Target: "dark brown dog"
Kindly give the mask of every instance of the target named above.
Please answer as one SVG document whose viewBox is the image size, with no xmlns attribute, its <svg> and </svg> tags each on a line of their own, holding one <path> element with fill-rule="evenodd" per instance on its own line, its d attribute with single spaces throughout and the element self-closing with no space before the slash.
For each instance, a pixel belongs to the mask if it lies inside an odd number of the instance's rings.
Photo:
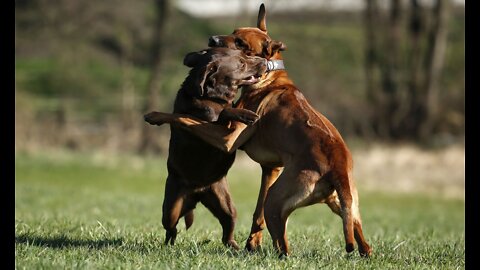
<svg viewBox="0 0 480 270">
<path fill-rule="evenodd" d="M 250 234 L 245 248 L 255 250 L 261 243 L 265 220 L 275 248 L 283 255 L 288 255 L 289 250 L 286 232 L 287 218 L 295 209 L 317 203 L 326 203 L 334 213 L 338 214 L 342 219 L 347 252 L 354 251 L 354 240 L 358 244 L 360 256 L 370 256 L 372 251 L 363 236 L 358 197 L 352 173 L 353 164 L 351 154 L 340 134 L 330 121 L 311 106 L 302 94 L 294 85 L 285 70 L 272 70 L 265 74 L 258 83 L 244 87 L 236 107 L 256 111 L 260 118 L 255 125 L 247 126 L 239 122 L 231 129 L 213 125 L 186 116 L 158 113 L 157 124 L 170 123 L 186 130 L 224 151 L 230 152 L 240 147 L 254 160 L 262 165 L 262 182 Z M 264 4 L 261 4 L 256 28 L 248 27 L 235 29 L 231 35 L 210 37 L 209 46 L 236 48 L 250 55 L 260 56 L 269 60 L 269 65 L 282 65 L 280 51 L 287 49 L 283 43 L 272 40 L 267 33 Z"/>
<path fill-rule="evenodd" d="M 166 182 L 162 222 L 166 232 L 165 244 L 174 244 L 177 233 L 176 225 L 181 217 L 185 216 L 187 230 L 191 226 L 193 219 L 193 210 L 199 201 L 206 206 L 220 222 L 223 229 L 223 235 L 222 240 L 225 245 L 238 249 L 238 246 L 233 237 L 236 213 L 226 182 L 226 175 L 234 160 L 236 153 L 225 153 L 206 143 L 197 137 L 179 128 L 172 126 L 167 165 L 168 175 Z M 213 48 L 208 50 L 188 54 L 184 60 L 184 64 L 192 68 L 177 94 L 174 105 L 174 113 L 187 114 L 192 115 L 206 121 L 226 125 L 231 121 L 240 121 L 246 124 L 253 124 L 259 118 L 254 112 L 239 108 L 232 108 L 232 104 L 239 87 L 255 83 L 266 70 L 266 60 L 259 57 L 247 57 L 241 51 L 224 48 Z M 144 115 L 147 122 L 152 123 L 156 122 L 155 113 Z"/>
</svg>

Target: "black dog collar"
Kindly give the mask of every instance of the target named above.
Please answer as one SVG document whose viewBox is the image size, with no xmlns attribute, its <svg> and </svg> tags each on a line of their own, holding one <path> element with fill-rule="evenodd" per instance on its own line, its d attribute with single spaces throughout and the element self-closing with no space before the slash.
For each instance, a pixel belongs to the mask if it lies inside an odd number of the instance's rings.
<svg viewBox="0 0 480 270">
<path fill-rule="evenodd" d="M 277 70 L 283 70 L 285 69 L 284 65 L 283 60 L 267 60 L 267 72 Z"/>
</svg>

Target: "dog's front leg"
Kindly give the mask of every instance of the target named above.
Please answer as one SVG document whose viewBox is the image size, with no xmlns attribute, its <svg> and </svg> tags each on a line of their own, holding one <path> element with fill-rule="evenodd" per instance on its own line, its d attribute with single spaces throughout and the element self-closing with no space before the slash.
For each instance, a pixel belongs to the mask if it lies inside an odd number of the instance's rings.
<svg viewBox="0 0 480 270">
<path fill-rule="evenodd" d="M 251 125 L 255 123 L 259 118 L 259 117 L 255 112 L 245 109 L 239 108 L 235 108 L 227 107 L 222 110 L 218 118 L 218 122 L 221 123 L 225 124 L 229 121 L 238 121 L 248 125 Z"/>
<path fill-rule="evenodd" d="M 195 135 L 211 145 L 227 153 L 232 153 L 248 140 L 254 132 L 256 125 L 248 126 L 240 122 L 232 122 L 229 127 L 204 121 L 189 115 L 183 114 L 174 114 L 158 112 L 150 112 L 144 116 L 145 121 L 153 125 L 161 125 L 166 123 L 174 125 Z"/>
<path fill-rule="evenodd" d="M 166 123 L 171 123 L 176 120 L 174 114 L 158 112 L 154 111 L 144 115 L 144 120 L 150 124 L 153 125 L 162 125 Z"/>
</svg>

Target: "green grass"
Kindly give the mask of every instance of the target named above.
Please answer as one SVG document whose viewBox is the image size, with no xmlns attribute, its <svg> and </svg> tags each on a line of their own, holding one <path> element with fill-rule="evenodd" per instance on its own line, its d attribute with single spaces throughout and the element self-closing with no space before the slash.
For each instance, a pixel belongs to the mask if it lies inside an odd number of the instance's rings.
<svg viewBox="0 0 480 270">
<path fill-rule="evenodd" d="M 231 251 L 221 244 L 221 227 L 213 216 L 200 204 L 195 211 L 195 221 L 191 229 L 186 231 L 182 220 L 179 225 L 180 232 L 175 246 L 163 246 L 164 232 L 161 223 L 163 192 L 166 174 L 165 160 L 161 158 L 109 156 L 60 152 L 31 155 L 17 153 L 15 168 L 15 260 L 17 269 L 318 269 L 465 269 L 464 200 L 440 199 L 419 194 L 405 195 L 384 194 L 359 190 L 365 235 L 375 251 L 371 259 L 363 259 L 356 252 L 348 256 L 345 252 L 340 218 L 336 216 L 324 205 L 316 205 L 294 211 L 289 221 L 288 232 L 292 255 L 284 260 L 278 260 L 272 248 L 270 236 L 265 232 L 263 250 L 255 254 Z M 258 191 L 260 173 L 257 167 L 251 168 L 240 162 L 235 164 L 229 175 L 230 188 L 238 211 L 238 219 L 235 238 L 243 246 L 247 237 Z"/>
</svg>

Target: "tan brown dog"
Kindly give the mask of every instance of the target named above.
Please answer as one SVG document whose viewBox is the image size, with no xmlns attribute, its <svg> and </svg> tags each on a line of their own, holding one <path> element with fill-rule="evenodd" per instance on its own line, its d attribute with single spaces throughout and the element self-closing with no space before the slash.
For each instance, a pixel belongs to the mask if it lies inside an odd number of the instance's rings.
<svg viewBox="0 0 480 270">
<path fill-rule="evenodd" d="M 250 234 L 245 248 L 255 250 L 261 243 L 265 220 L 275 248 L 283 255 L 288 255 L 289 249 L 286 232 L 287 218 L 295 209 L 317 203 L 326 203 L 334 213 L 338 214 L 342 219 L 347 252 L 353 251 L 355 239 L 358 245 L 360 256 L 370 256 L 372 251 L 363 236 L 361 219 L 359 209 L 359 200 L 352 173 L 353 164 L 351 154 L 340 134 L 330 121 L 311 106 L 300 91 L 296 88 L 285 70 L 272 70 L 265 74 L 258 83 L 244 87 L 236 107 L 255 111 L 260 117 L 255 125 L 249 126 L 239 123 L 229 129 L 213 125 L 188 116 L 156 113 L 158 124 L 169 123 L 182 128 L 198 136 L 209 143 L 224 151 L 231 152 L 238 148 L 242 149 L 262 167 L 262 182 Z M 257 28 L 249 27 L 235 29 L 231 35 L 210 37 L 209 46 L 236 48 L 250 55 L 260 56 L 269 60 L 269 66 L 282 65 L 280 52 L 286 48 L 283 43 L 271 39 L 267 34 L 265 9 L 262 3 L 258 14 Z"/>
<path fill-rule="evenodd" d="M 165 244 L 174 244 L 177 233 L 176 225 L 181 217 L 185 216 L 187 230 L 191 226 L 193 219 L 193 210 L 199 201 L 206 206 L 220 222 L 223 229 L 223 235 L 222 240 L 225 245 L 238 249 L 238 246 L 233 236 L 236 215 L 236 211 L 229 192 L 226 180 L 226 175 L 234 160 L 235 153 L 225 153 L 206 143 L 197 137 L 179 128 L 172 126 L 169 147 L 169 154 L 167 162 L 168 176 L 166 181 L 162 222 L 166 232 Z M 240 121 L 246 124 L 253 124 L 259 118 L 254 112 L 239 108 L 231 108 L 239 87 L 257 82 L 266 69 L 266 60 L 259 57 L 248 57 L 240 51 L 226 48 L 212 48 L 207 50 L 187 54 L 184 60 L 184 64 L 192 68 L 177 94 L 174 105 L 174 113 L 185 113 L 206 121 L 222 125 L 228 125 L 230 121 Z M 155 121 L 154 115 L 148 113 L 144 119 L 150 123 Z"/>
</svg>

